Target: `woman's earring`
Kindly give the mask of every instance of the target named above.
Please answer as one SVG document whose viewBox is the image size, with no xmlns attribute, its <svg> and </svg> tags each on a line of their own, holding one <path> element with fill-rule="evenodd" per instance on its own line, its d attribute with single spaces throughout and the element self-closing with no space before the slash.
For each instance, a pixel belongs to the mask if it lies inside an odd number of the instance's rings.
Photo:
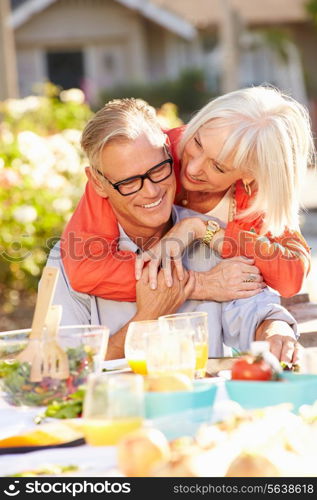
<svg viewBox="0 0 317 500">
<path fill-rule="evenodd" d="M 249 183 L 243 181 L 243 183 L 246 194 L 250 197 L 252 193 L 251 190 L 250 184 L 247 184 Z"/>
</svg>

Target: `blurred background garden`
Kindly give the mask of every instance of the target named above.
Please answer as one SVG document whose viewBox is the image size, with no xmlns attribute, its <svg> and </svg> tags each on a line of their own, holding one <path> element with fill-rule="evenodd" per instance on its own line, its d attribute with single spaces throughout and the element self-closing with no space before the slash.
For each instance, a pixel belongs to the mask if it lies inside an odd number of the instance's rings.
<svg viewBox="0 0 317 500">
<path fill-rule="evenodd" d="M 198 109 L 215 96 L 248 85 L 271 84 L 287 92 L 309 108 L 315 135 L 317 128 L 317 0 L 268 0 L 264 3 L 250 0 L 58 0 L 0 0 L 0 212 L 1 220 L 0 243 L 0 330 L 30 326 L 38 280 L 50 249 L 54 245 L 83 192 L 86 180 L 84 172 L 85 160 L 79 145 L 82 128 L 95 111 L 111 98 L 130 96 L 143 98 L 154 107 L 163 127 L 174 127 L 186 122 Z M 306 207 L 301 216 L 302 230 L 312 248 L 313 267 L 303 289 L 317 303 L 317 175 L 310 167 L 302 193 L 302 200 Z"/>
</svg>

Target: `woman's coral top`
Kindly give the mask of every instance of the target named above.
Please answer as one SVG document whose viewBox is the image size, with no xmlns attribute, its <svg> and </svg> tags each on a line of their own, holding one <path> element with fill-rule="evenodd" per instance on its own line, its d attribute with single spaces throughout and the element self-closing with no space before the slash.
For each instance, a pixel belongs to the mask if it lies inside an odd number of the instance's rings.
<svg viewBox="0 0 317 500">
<path fill-rule="evenodd" d="M 134 269 L 136 255 L 132 252 L 119 250 L 117 245 L 119 234 L 117 221 L 108 200 L 98 196 L 89 180 L 84 194 L 62 235 L 61 246 L 61 253 L 67 275 L 74 290 L 111 300 L 132 302 L 136 300 L 136 283 Z M 267 285 L 275 289 L 284 297 L 289 297 L 299 292 L 310 267 L 310 249 L 300 233 L 286 230 L 279 238 L 273 238 L 268 234 L 259 236 L 262 223 L 262 216 L 253 220 L 235 219 L 227 224 L 223 246 L 222 257 L 227 258 L 241 255 L 254 259 L 254 263 L 260 270 Z M 177 180 L 177 192 L 180 191 L 180 164 L 177 147 L 184 127 L 180 127 L 166 132 L 168 137 L 171 153 L 174 159 L 174 167 Z M 236 215 L 246 208 L 252 199 L 245 191 L 242 182 L 238 180 L 235 191 Z"/>
</svg>

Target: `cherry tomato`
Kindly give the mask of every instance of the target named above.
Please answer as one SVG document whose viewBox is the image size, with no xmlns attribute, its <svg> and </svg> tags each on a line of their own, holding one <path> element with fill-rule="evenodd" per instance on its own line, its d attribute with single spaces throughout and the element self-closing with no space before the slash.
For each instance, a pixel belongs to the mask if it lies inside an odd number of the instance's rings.
<svg viewBox="0 0 317 500">
<path fill-rule="evenodd" d="M 232 368 L 231 375 L 231 380 L 258 380 L 267 381 L 272 379 L 273 374 L 272 369 L 268 363 L 259 357 L 255 358 L 251 356 L 245 356 L 234 363 Z"/>
</svg>

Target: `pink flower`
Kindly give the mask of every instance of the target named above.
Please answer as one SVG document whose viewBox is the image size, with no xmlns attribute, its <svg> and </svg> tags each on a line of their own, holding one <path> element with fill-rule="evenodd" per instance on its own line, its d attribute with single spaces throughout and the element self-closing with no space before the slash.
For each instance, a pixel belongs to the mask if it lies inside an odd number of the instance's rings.
<svg viewBox="0 0 317 500">
<path fill-rule="evenodd" d="M 7 188 L 18 185 L 20 182 L 20 177 L 13 169 L 7 168 L 3 168 L 1 169 L 0 170 L 0 187 Z"/>
</svg>

